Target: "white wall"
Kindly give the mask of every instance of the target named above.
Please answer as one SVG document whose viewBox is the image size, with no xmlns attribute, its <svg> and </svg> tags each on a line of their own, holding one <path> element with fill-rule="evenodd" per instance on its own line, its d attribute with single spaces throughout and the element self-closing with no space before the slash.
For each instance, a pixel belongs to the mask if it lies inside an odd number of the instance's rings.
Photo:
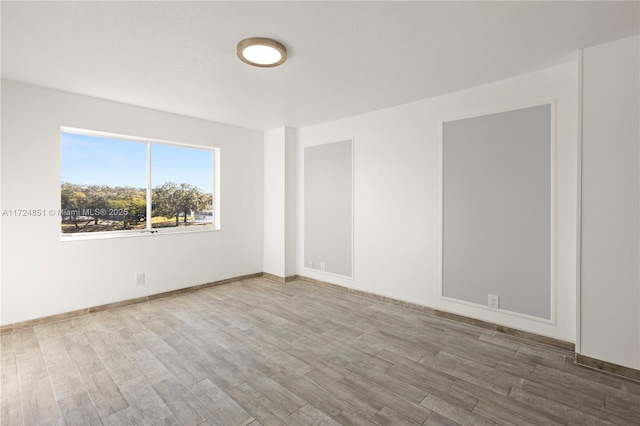
<svg viewBox="0 0 640 426">
<path fill-rule="evenodd" d="M 264 248 L 263 271 L 281 277 L 295 276 L 297 272 L 297 197 L 297 129 L 282 127 L 264 131 Z"/>
<path fill-rule="evenodd" d="M 640 42 L 637 36 L 586 49 L 583 53 L 583 116 L 582 139 L 582 243 L 581 266 L 581 353 L 587 356 L 640 370 L 640 106 L 640 73 L 639 60 Z"/>
<path fill-rule="evenodd" d="M 298 173 L 297 162 L 298 153 L 297 149 L 298 145 L 298 130 L 293 128 L 285 128 L 285 266 L 284 277 L 291 277 L 297 275 L 297 211 L 298 207 L 297 202 L 297 177 Z"/>
<path fill-rule="evenodd" d="M 285 277 L 285 154 L 285 127 L 264 131 L 264 210 L 263 271 L 280 277 Z"/>
<path fill-rule="evenodd" d="M 299 273 L 306 276 L 442 310 L 456 313 L 568 341 L 575 341 L 576 230 L 577 144 L 577 63 L 573 62 L 545 70 L 446 95 L 346 119 L 300 129 L 300 148 L 354 137 L 354 280 L 344 279 L 305 268 L 299 255 Z M 549 100 L 556 100 L 556 125 L 555 129 L 557 173 L 556 186 L 556 287 L 552 293 L 556 313 L 554 322 L 546 322 L 493 310 L 483 307 L 440 299 L 441 261 L 441 121 L 537 104 Z M 300 203 L 303 203 L 303 187 L 299 184 Z M 299 253 L 305 252 L 302 238 L 299 242 Z M 300 223 L 299 233 L 305 224 Z"/>
<path fill-rule="evenodd" d="M 214 281 L 262 271 L 263 205 L 263 133 L 255 131 L 7 81 L 2 81 L 2 209 L 60 209 L 60 125 L 221 148 L 221 231 L 205 233 L 162 235 L 108 239 L 60 242 L 59 217 L 4 217 L 2 223 L 2 251 L 1 324 L 7 324 Z M 146 285 L 134 286 L 135 274 L 146 272 Z"/>
</svg>

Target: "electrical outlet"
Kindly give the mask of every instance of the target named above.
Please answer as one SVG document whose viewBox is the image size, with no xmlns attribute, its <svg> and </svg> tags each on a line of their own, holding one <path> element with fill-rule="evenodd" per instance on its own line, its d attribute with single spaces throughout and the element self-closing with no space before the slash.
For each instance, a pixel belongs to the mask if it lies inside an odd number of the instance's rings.
<svg viewBox="0 0 640 426">
<path fill-rule="evenodd" d="M 495 295 L 488 295 L 488 307 L 492 308 L 493 309 L 499 309 L 499 296 Z"/>
<path fill-rule="evenodd" d="M 325 262 L 321 262 L 320 265 L 320 269 L 321 271 L 325 271 L 326 270 L 326 266 Z"/>
<path fill-rule="evenodd" d="M 145 283 L 145 273 L 137 273 L 136 275 L 136 279 L 135 281 L 136 285 L 144 285 Z"/>
<path fill-rule="evenodd" d="M 314 268 L 314 263 L 313 261 L 309 261 L 308 263 L 308 267 L 312 269 Z"/>
</svg>

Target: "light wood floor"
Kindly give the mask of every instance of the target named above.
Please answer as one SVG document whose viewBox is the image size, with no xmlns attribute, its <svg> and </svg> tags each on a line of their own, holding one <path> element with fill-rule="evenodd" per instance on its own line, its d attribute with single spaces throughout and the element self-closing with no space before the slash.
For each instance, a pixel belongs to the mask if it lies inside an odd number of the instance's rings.
<svg viewBox="0 0 640 426">
<path fill-rule="evenodd" d="M 224 425 L 336 424 L 355 425 L 553 425 L 640 424 L 640 383 L 576 366 L 569 352 L 525 342 L 518 339 L 303 282 L 279 283 L 263 279 L 252 279 L 166 299 L 136 305 L 2 335 L 2 378 L 1 425 Z"/>
</svg>

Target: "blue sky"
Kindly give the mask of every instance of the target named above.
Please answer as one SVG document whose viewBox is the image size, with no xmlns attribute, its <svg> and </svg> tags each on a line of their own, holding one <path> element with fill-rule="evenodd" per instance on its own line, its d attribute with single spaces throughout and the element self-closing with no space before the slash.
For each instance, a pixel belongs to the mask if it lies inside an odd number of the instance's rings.
<svg viewBox="0 0 640 426">
<path fill-rule="evenodd" d="M 146 187 L 146 143 L 66 133 L 61 132 L 61 181 L 84 185 L 92 185 L 129 186 L 142 189 Z M 168 181 L 179 183 L 191 183 L 206 192 L 213 192 L 213 151 L 152 143 L 152 186 L 154 187 Z"/>
</svg>

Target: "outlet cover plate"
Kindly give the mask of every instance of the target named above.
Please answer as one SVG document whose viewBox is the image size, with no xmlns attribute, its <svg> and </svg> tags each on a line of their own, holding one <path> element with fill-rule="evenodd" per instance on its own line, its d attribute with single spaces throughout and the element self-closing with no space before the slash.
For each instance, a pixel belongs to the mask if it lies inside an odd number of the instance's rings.
<svg viewBox="0 0 640 426">
<path fill-rule="evenodd" d="M 145 283 L 145 273 L 140 273 L 136 274 L 136 285 L 144 285 Z"/>
<path fill-rule="evenodd" d="M 499 309 L 499 296 L 495 295 L 488 295 L 488 307 L 492 308 L 493 309 Z"/>
</svg>

